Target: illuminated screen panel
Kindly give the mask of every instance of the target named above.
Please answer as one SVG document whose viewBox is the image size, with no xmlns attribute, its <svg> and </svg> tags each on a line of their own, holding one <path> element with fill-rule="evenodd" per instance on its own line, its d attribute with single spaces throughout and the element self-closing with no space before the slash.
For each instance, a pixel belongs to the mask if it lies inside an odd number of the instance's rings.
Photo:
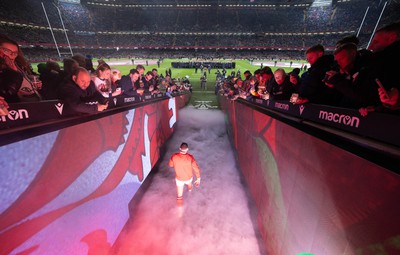
<svg viewBox="0 0 400 255">
<path fill-rule="evenodd" d="M 296 254 L 322 254 L 326 255 L 349 254 L 365 255 L 382 253 L 387 254 L 400 254 L 398 242 L 400 234 L 400 222 L 398 218 L 400 207 L 398 200 L 400 196 L 400 176 L 342 149 L 303 132 L 243 104 L 232 102 L 222 98 L 221 105 L 226 112 L 228 121 L 236 120 L 234 124 L 229 123 L 232 135 L 231 139 L 237 139 L 236 149 L 240 166 L 258 209 L 258 224 L 269 254 L 279 255 Z"/>
<path fill-rule="evenodd" d="M 159 158 L 160 148 L 173 132 L 177 117 L 177 105 L 182 105 L 181 101 L 187 102 L 188 98 L 181 96 L 161 101 L 49 133 L 0 147 L 0 161 L 2 177 L 0 181 L 0 254 L 89 254 L 101 254 L 110 249 L 129 217 L 128 204 Z M 102 251 L 95 251 L 100 247 Z"/>
</svg>

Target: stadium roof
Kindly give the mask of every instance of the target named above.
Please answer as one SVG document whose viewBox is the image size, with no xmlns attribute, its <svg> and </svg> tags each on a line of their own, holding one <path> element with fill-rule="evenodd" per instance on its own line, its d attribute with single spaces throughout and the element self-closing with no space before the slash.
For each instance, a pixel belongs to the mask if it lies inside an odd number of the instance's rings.
<svg viewBox="0 0 400 255">
<path fill-rule="evenodd" d="M 283 4 L 287 3 L 290 4 L 303 3 L 307 3 L 312 4 L 315 0 L 233 0 L 235 1 L 229 0 L 81 0 L 81 2 L 89 2 L 87 1 L 100 3 L 121 4 L 138 4 L 143 5 L 141 4 L 154 5 L 164 5 L 168 4 L 181 5 L 189 4 L 206 5 L 218 5 L 223 4 L 221 5 L 244 4 Z"/>
</svg>

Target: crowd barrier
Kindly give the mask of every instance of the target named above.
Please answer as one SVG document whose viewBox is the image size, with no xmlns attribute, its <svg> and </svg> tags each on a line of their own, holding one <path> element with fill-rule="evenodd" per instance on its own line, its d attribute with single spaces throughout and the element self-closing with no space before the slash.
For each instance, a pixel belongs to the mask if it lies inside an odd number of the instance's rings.
<svg viewBox="0 0 400 255">
<path fill-rule="evenodd" d="M 172 97 L 162 97 L 117 107 L 95 114 L 63 118 L 59 118 L 57 109 L 49 113 L 55 102 L 41 102 L 25 112 L 11 106 L 18 114 L 27 115 L 39 121 L 40 115 L 40 105 L 46 107 L 41 111 L 42 115 L 53 114 L 54 119 L 40 122 L 32 122 L 27 125 L 0 130 L 0 138 L 3 144 L 0 148 L 1 157 L 0 200 L 0 255 L 11 254 L 56 254 L 60 255 L 81 254 L 107 254 L 129 218 L 129 205 L 134 195 L 159 159 L 161 148 L 174 131 L 175 124 L 178 120 L 178 109 L 186 105 L 190 98 L 191 93 L 183 93 Z"/>
<path fill-rule="evenodd" d="M 373 112 L 363 117 L 358 110 L 328 106 L 326 105 L 310 104 L 298 105 L 285 101 L 264 100 L 259 98 L 252 98 L 250 101 L 263 107 L 285 113 L 291 116 L 299 118 L 301 121 L 308 120 L 328 126 L 368 137 L 400 147 L 400 136 L 394 135 L 400 127 L 400 116 L 392 114 L 379 112 Z"/>
<path fill-rule="evenodd" d="M 353 143 L 362 144 L 362 147 L 368 149 L 367 158 L 373 161 L 400 173 L 400 162 L 399 160 L 400 154 L 399 150 L 400 146 L 400 136 L 396 135 L 400 127 L 400 116 L 393 114 L 381 112 L 371 112 L 366 116 L 362 116 L 357 109 L 334 107 L 325 105 L 313 104 L 296 105 L 286 101 L 265 100 L 258 98 L 251 98 L 250 102 L 256 107 L 267 110 L 272 110 L 278 113 L 282 113 L 283 120 L 298 123 L 299 127 L 303 129 L 313 127 L 327 131 L 331 134 L 337 134 L 337 139 L 346 139 Z"/>
<path fill-rule="evenodd" d="M 63 112 L 64 102 L 61 100 L 46 100 L 46 101 L 23 103 L 16 103 L 10 104 L 8 116 L 0 116 L 0 130 L 26 126 L 26 125 L 44 122 L 52 120 L 62 119 L 66 117 Z M 121 95 L 113 97 L 109 100 L 108 109 L 113 109 L 143 102 L 169 98 L 165 93 L 153 94 L 155 95 L 129 96 Z M 176 95 L 180 95 L 178 92 Z"/>
<path fill-rule="evenodd" d="M 227 116 L 228 131 L 237 154 L 238 163 L 257 207 L 257 220 L 268 254 L 280 255 L 309 253 L 319 255 L 355 254 L 361 255 L 374 254 L 400 254 L 398 243 L 400 232 L 399 213 L 400 180 L 399 169 L 400 149 L 398 141 L 399 120 L 398 116 L 374 112 L 365 117 L 361 117 L 356 110 L 343 109 L 319 105 L 293 105 L 286 101 L 279 101 L 255 99 L 251 102 L 240 99 L 232 101 L 220 95 L 219 99 L 221 107 Z M 374 159 L 378 154 L 382 154 L 381 160 Z"/>
</svg>

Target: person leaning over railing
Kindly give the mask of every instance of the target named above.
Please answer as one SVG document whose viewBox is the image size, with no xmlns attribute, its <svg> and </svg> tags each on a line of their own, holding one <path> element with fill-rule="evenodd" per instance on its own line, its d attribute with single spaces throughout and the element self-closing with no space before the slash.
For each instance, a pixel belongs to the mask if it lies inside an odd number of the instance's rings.
<svg viewBox="0 0 400 255">
<path fill-rule="evenodd" d="M 162 93 L 166 93 L 167 91 L 168 86 L 169 88 L 169 84 L 168 82 L 165 78 L 161 78 L 161 79 L 160 83 L 159 88 Z"/>
<path fill-rule="evenodd" d="M 144 76 L 144 79 L 142 79 L 143 83 L 144 93 L 143 91 L 144 95 L 152 95 L 156 93 L 154 90 L 155 89 L 153 79 L 153 73 L 152 71 L 148 71 Z"/>
<path fill-rule="evenodd" d="M 253 77 L 250 77 L 249 82 L 249 92 L 251 96 L 252 97 L 259 98 L 260 96 L 260 94 L 258 94 L 258 80 L 255 76 L 251 76 Z M 249 98 L 251 97 L 247 98 L 247 99 L 251 99 Z"/>
<path fill-rule="evenodd" d="M 327 72 L 327 77 L 326 86 L 333 87 L 341 93 L 343 97 L 339 105 L 343 107 L 360 108 L 360 112 L 363 116 L 367 115 L 369 111 L 381 111 L 399 113 L 399 94 L 400 78 L 397 70 L 397 66 L 392 64 L 400 58 L 400 22 L 388 25 L 378 30 L 375 34 L 369 49 L 372 50 L 372 54 L 362 57 L 355 44 L 349 42 L 339 46 L 334 53 L 336 61 L 340 68 L 340 72 L 332 71 Z"/>
<path fill-rule="evenodd" d="M 139 77 L 138 79 L 135 83 L 136 88 L 140 89 L 140 82 L 144 82 L 145 68 L 143 65 L 139 64 L 138 64 L 135 69 L 139 72 Z M 140 93 L 142 93 L 143 95 L 144 89 L 141 89 L 140 91 L 139 89 Z"/>
<path fill-rule="evenodd" d="M 41 96 L 38 90 L 41 89 L 42 84 L 38 77 L 33 75 L 33 73 L 27 61 L 24 57 L 17 42 L 2 34 L 0 34 L 0 96 L 4 97 L 9 103 L 20 102 L 28 102 L 41 100 Z"/>
<path fill-rule="evenodd" d="M 239 97 L 246 99 L 246 100 L 251 98 L 252 96 L 250 92 L 251 87 L 250 80 L 252 76 L 251 72 L 247 70 L 247 71 L 244 72 L 244 77 L 243 84 L 241 86 L 241 96 Z"/>
<path fill-rule="evenodd" d="M 398 72 L 398 62 L 400 58 L 400 22 L 396 22 L 387 25 L 377 30 L 374 36 L 369 48 L 373 53 L 374 64 L 373 65 L 376 78 L 380 81 L 384 88 L 378 88 L 380 99 L 384 107 L 398 114 L 400 113 L 400 98 L 399 94 L 400 88 L 400 76 Z"/>
<path fill-rule="evenodd" d="M 370 105 L 375 105 L 379 103 L 379 99 L 377 91 L 377 85 L 373 83 L 371 84 L 368 70 L 367 61 L 362 61 L 361 55 L 358 53 L 357 46 L 353 43 L 346 43 L 341 45 L 335 50 L 334 55 L 336 61 L 339 67 L 338 70 L 331 70 L 326 73 L 326 77 L 324 80 L 326 86 L 336 89 L 340 94 L 340 100 L 338 100 L 337 105 L 341 107 L 356 108 L 356 109 Z"/>
<path fill-rule="evenodd" d="M 249 92 L 250 87 L 248 85 L 250 84 L 246 84 L 242 79 L 237 79 L 236 81 L 238 92 L 238 97 L 243 98 L 241 99 L 246 99 L 250 96 L 251 96 Z"/>
<path fill-rule="evenodd" d="M 274 80 L 272 84 L 271 88 L 269 92 L 270 96 L 271 99 L 278 100 L 289 100 L 291 96 L 295 91 L 294 84 L 291 83 L 289 77 L 286 73 L 283 68 L 278 68 L 274 73 Z"/>
<path fill-rule="evenodd" d="M 95 85 L 97 90 L 101 93 L 103 97 L 108 98 L 109 98 L 109 95 L 113 96 L 117 96 L 121 94 L 121 90 L 117 90 L 112 86 L 111 81 L 111 69 L 109 65 L 105 63 L 103 63 L 97 67 L 96 72 L 95 70 L 95 75 L 91 77 L 91 78 Z"/>
<path fill-rule="evenodd" d="M 59 96 L 65 103 L 64 112 L 63 114 L 67 115 L 81 113 L 96 113 L 105 110 L 108 106 L 108 102 L 106 98 L 104 98 L 96 88 L 91 78 L 89 73 L 86 69 L 82 67 L 78 67 L 74 71 L 69 79 L 65 80 L 63 84 L 61 84 L 59 92 Z"/>
<path fill-rule="evenodd" d="M 123 75 L 119 83 L 119 84 L 122 90 L 123 95 L 128 96 L 134 96 L 138 95 L 138 92 L 137 91 L 139 87 L 136 86 L 136 81 L 138 81 L 139 77 L 139 72 L 135 69 L 131 69 L 129 73 L 129 75 Z"/>
<path fill-rule="evenodd" d="M 261 88 L 263 89 L 263 93 L 259 95 L 263 98 L 268 98 L 267 94 L 269 93 L 271 89 L 275 79 L 274 78 L 274 74 L 269 66 L 264 66 L 260 71 L 260 72 L 259 76 L 255 76 L 259 79 L 258 84 L 259 89 Z"/>
<path fill-rule="evenodd" d="M 289 75 L 289 79 L 291 83 L 292 83 L 294 87 L 295 93 L 298 93 L 299 89 L 301 85 L 302 80 L 300 76 L 300 68 L 295 68 L 287 75 Z"/>
<path fill-rule="evenodd" d="M 61 69 L 59 65 L 56 61 L 48 60 L 45 65 L 45 69 L 41 72 L 39 77 L 43 84 L 42 87 L 41 92 L 41 96 L 42 94 L 44 100 L 51 100 L 58 99 L 58 88 L 60 84 L 61 84 L 63 79 L 61 73 Z"/>
<path fill-rule="evenodd" d="M 158 74 L 158 70 L 155 68 L 153 68 L 151 72 L 152 72 L 152 77 L 150 81 L 150 86 L 153 86 L 153 90 L 151 92 L 152 95 L 161 93 L 160 88 L 161 81 L 160 80 Z"/>
<path fill-rule="evenodd" d="M 337 100 L 337 92 L 332 88 L 327 87 L 322 80 L 323 80 L 325 76 L 327 71 L 331 70 L 335 64 L 333 56 L 329 54 L 325 54 L 325 50 L 322 45 L 318 44 L 311 47 L 306 51 L 306 56 L 307 60 L 311 66 L 308 70 L 308 74 L 304 77 L 302 77 L 302 82 L 299 88 L 299 98 L 296 103 L 299 104 L 303 104 L 308 102 L 320 104 L 334 104 Z"/>
<path fill-rule="evenodd" d="M 171 84 L 167 89 L 167 90 L 166 94 L 170 97 L 171 97 L 175 95 L 180 92 L 179 88 L 179 84 L 178 84 L 176 79 L 175 78 L 171 80 Z"/>
<path fill-rule="evenodd" d="M 20 100 L 18 94 L 19 91 L 22 83 L 23 77 L 19 73 L 12 70 L 4 63 L 3 58 L 0 57 L 0 96 L 7 101 L 11 103 L 19 102 Z"/>
<path fill-rule="evenodd" d="M 110 75 L 111 83 L 111 87 L 113 92 L 118 90 L 121 91 L 120 85 L 119 83 L 122 77 L 121 72 L 120 70 L 116 68 L 112 68 L 111 71 L 111 77 Z"/>
</svg>

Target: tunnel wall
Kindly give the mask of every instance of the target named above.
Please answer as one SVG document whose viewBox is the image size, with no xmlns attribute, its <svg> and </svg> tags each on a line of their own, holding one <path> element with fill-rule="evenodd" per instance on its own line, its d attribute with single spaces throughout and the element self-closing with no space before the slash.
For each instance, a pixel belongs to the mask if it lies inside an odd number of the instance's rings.
<svg viewBox="0 0 400 255">
<path fill-rule="evenodd" d="M 0 202 L 0 254 L 47 254 L 51 255 L 92 254 L 107 254 L 129 217 L 128 205 L 134 195 L 160 157 L 160 149 L 174 131 L 175 124 L 178 119 L 178 109 L 186 105 L 190 98 L 190 94 L 186 94 L 133 107 L 92 120 L 49 132 L 0 147 L 1 157 Z M 7 136 L 18 136 L 18 134 L 8 131 Z M 28 128 L 24 133 L 30 132 Z"/>
<path fill-rule="evenodd" d="M 319 255 L 340 255 L 400 254 L 400 222 L 398 218 L 400 214 L 400 178 L 398 174 L 313 135 L 305 132 L 268 114 L 239 101 L 232 101 L 220 96 L 221 107 L 225 113 L 229 133 L 236 152 L 238 163 L 257 207 L 258 214 L 257 219 L 259 228 L 269 255 L 294 255 L 308 253 Z"/>
</svg>

